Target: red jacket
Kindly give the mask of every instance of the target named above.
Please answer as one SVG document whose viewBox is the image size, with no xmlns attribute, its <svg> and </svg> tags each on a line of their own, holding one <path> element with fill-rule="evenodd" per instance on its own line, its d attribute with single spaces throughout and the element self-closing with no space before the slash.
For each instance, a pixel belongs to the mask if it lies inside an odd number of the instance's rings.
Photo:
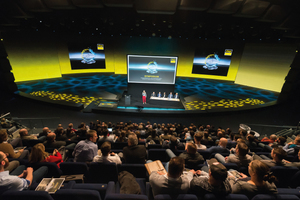
<svg viewBox="0 0 300 200">
<path fill-rule="evenodd" d="M 63 162 L 62 157 L 62 155 L 58 152 L 57 151 L 56 155 L 51 155 L 49 156 L 44 160 L 41 162 L 53 162 L 57 164 L 58 168 L 60 168 L 60 163 Z"/>
</svg>

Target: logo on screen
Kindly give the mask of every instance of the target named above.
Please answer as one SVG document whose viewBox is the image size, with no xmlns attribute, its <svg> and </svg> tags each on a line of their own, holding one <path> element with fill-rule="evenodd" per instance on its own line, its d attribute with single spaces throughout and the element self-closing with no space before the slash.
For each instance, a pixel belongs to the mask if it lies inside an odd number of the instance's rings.
<svg viewBox="0 0 300 200">
<path fill-rule="evenodd" d="M 225 49 L 224 56 L 232 56 L 233 50 L 234 49 Z"/>
<path fill-rule="evenodd" d="M 173 59 L 173 57 L 170 61 L 170 63 L 176 63 L 176 59 Z"/>
<path fill-rule="evenodd" d="M 81 63 L 88 64 L 92 64 L 97 62 L 94 60 L 95 58 L 95 54 L 93 50 L 89 48 L 86 48 L 88 49 L 84 49 L 81 53 L 81 57 L 82 59 Z"/>
<path fill-rule="evenodd" d="M 205 66 L 204 64 L 203 68 L 209 70 L 214 70 L 218 69 L 218 66 L 217 66 L 220 60 L 218 55 L 216 54 L 212 54 L 208 55 L 205 59 Z"/>
<path fill-rule="evenodd" d="M 104 44 L 97 44 L 97 50 L 104 50 Z"/>
<path fill-rule="evenodd" d="M 157 66 L 158 66 L 156 62 L 157 61 L 150 61 L 147 66 L 147 71 L 145 72 L 152 74 L 158 73 L 157 72 Z"/>
</svg>

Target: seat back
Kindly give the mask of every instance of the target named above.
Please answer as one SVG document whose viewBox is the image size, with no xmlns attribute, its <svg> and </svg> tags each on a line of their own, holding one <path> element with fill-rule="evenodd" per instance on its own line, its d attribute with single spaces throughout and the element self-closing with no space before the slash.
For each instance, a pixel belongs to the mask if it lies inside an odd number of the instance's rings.
<svg viewBox="0 0 300 200">
<path fill-rule="evenodd" d="M 55 177 L 53 178 L 58 178 L 62 175 L 62 171 L 60 170 L 56 164 L 57 163 L 49 162 L 41 162 L 39 163 L 30 163 L 29 166 L 31 167 L 35 170 L 36 170 L 41 167 L 44 166 L 48 167 L 48 172 L 44 178 L 50 178 Z"/>
<path fill-rule="evenodd" d="M 126 146 L 128 146 L 128 143 L 126 142 L 116 142 L 112 144 L 112 149 L 122 149 Z"/>
<path fill-rule="evenodd" d="M 58 190 L 53 196 L 54 199 L 57 200 L 75 199 L 79 199 L 84 200 L 84 199 L 93 200 L 101 200 L 101 198 L 99 192 L 94 190 L 75 189 L 60 189 L 62 190 Z"/>
<path fill-rule="evenodd" d="M 87 175 L 88 169 L 88 167 L 86 163 L 80 162 L 63 162 L 60 164 L 60 168 L 61 170 L 63 175 L 68 175 L 83 174 Z"/>
<path fill-rule="evenodd" d="M 154 200 L 198 200 L 197 196 L 192 194 L 181 194 L 175 197 L 172 196 L 168 194 L 162 194 L 160 195 L 156 195 L 154 198 Z"/>
<path fill-rule="evenodd" d="M 277 195 L 263 194 L 259 194 L 255 196 L 251 199 L 254 200 L 276 200 L 280 199 L 289 200 L 299 200 L 299 198 L 295 195 L 278 194 Z"/>
<path fill-rule="evenodd" d="M 166 152 L 166 149 L 149 149 L 148 152 L 148 159 L 151 160 L 155 161 L 156 160 L 160 160 L 162 162 L 168 162 L 170 160 L 169 157 Z"/>
<path fill-rule="evenodd" d="M 299 168 L 293 167 L 275 166 L 273 167 L 271 167 L 270 170 L 277 178 L 278 180 L 278 182 L 276 182 L 276 186 L 281 188 L 285 188 L 288 187 L 290 183 L 293 176 L 300 170 L 297 169 Z"/>
<path fill-rule="evenodd" d="M 114 163 L 105 163 L 107 164 L 101 163 L 94 163 L 94 162 L 90 164 L 88 174 L 87 182 L 92 183 L 107 183 L 110 181 L 114 181 L 114 182 L 118 181 L 118 174 L 117 165 Z"/>
<path fill-rule="evenodd" d="M 147 172 L 146 168 L 144 164 L 120 164 L 122 165 L 118 165 L 118 172 L 124 171 L 128 171 L 130 173 L 136 178 L 146 178 Z"/>
<path fill-rule="evenodd" d="M 217 195 L 210 193 L 212 194 L 207 194 L 204 196 L 204 200 L 219 200 L 223 199 L 230 200 L 249 200 L 247 196 L 242 194 L 229 194 L 226 196 L 222 198 L 219 197 L 221 196 L 215 196 Z"/>
<path fill-rule="evenodd" d="M 21 191 L 9 190 L 5 192 L 1 195 L 1 200 L 12 200 L 16 199 L 29 200 L 53 200 L 53 199 L 48 192 L 42 191 L 27 190 Z"/>
</svg>

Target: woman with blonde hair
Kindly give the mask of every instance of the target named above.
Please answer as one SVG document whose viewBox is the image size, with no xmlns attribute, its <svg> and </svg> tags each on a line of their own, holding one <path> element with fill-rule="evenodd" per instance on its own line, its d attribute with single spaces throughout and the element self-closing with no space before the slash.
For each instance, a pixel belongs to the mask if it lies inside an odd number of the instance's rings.
<svg viewBox="0 0 300 200">
<path fill-rule="evenodd" d="M 50 156 L 48 152 L 45 152 L 45 146 L 41 143 L 37 143 L 32 149 L 29 157 L 29 161 L 30 163 L 47 162 L 52 162 L 56 163 L 58 167 L 60 167 L 60 163 L 63 162 L 62 156 L 58 151 L 57 149 L 54 149 L 52 156 L 51 154 Z"/>
</svg>

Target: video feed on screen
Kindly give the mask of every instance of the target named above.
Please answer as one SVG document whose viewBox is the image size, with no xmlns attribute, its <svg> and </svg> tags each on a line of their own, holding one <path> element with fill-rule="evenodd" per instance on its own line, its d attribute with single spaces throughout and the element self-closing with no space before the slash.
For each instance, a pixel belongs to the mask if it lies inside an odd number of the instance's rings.
<svg viewBox="0 0 300 200">
<path fill-rule="evenodd" d="M 71 66 L 72 70 L 83 69 L 105 69 L 105 59 L 104 44 L 100 43 L 86 44 L 73 43 L 69 43 L 68 45 L 69 51 L 69 57 L 71 64 Z"/>
<path fill-rule="evenodd" d="M 233 49 L 227 48 L 229 49 L 196 49 L 193 64 L 193 68 L 192 73 L 195 74 L 218 75 L 219 76 L 227 76 L 231 61 L 232 53 L 233 53 Z"/>
<path fill-rule="evenodd" d="M 175 84 L 175 81 L 178 57 L 164 56 L 157 56 L 135 55 L 127 55 L 128 83 L 139 83 L 162 84 Z"/>
</svg>

